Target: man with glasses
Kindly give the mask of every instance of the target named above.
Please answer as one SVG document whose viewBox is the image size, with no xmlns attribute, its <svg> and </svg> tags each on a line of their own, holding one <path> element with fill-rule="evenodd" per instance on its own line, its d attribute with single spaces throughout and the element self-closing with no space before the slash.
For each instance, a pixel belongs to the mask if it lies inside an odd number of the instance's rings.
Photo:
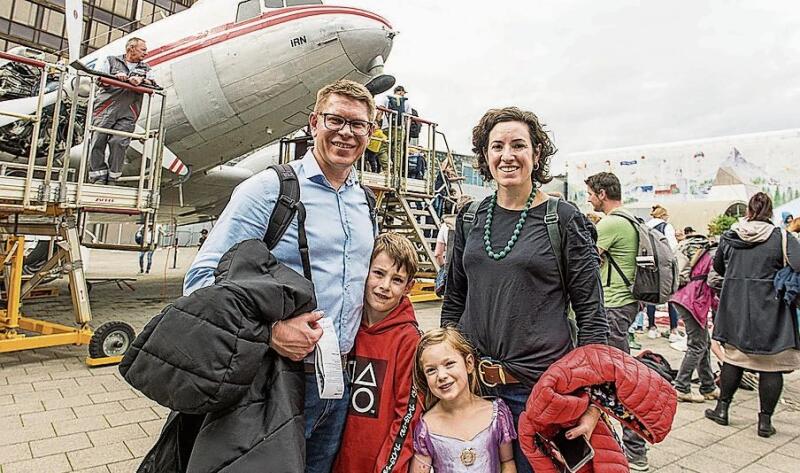
<svg viewBox="0 0 800 473">
<path fill-rule="evenodd" d="M 359 184 L 352 164 L 363 154 L 374 126 L 375 106 L 372 96 L 364 86 L 349 80 L 340 80 L 320 90 L 309 123 L 314 143 L 302 159 L 291 162 L 300 183 L 300 193 L 307 215 L 305 226 L 310 252 L 310 262 L 319 310 L 274 324 L 271 331 L 270 345 L 278 354 L 296 361 L 305 361 L 306 375 L 305 405 L 306 473 L 329 473 L 338 450 L 348 407 L 350 386 L 346 384 L 343 399 L 320 399 L 311 353 L 323 333 L 318 321 L 323 316 L 332 320 L 342 355 L 351 351 L 360 322 L 364 290 L 375 233 L 365 190 Z M 213 283 L 215 270 L 222 255 L 242 240 L 264 238 L 270 217 L 279 193 L 279 181 L 275 171 L 265 170 L 240 184 L 198 254 L 184 281 L 184 295 Z M 271 253 L 282 262 L 302 275 L 302 264 L 298 249 L 298 226 L 293 223 Z"/>
</svg>

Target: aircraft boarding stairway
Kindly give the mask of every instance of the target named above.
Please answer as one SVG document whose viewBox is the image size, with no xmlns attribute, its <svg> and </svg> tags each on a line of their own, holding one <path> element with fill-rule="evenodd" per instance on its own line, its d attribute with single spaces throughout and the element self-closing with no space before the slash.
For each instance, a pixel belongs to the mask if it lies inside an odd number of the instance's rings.
<svg viewBox="0 0 800 473">
<path fill-rule="evenodd" d="M 399 120 L 395 111 L 379 107 L 380 111 L 388 115 L 389 123 L 387 137 L 381 149 L 389 154 L 390 169 L 372 172 L 365 158 L 356 163 L 360 181 L 375 192 L 377 200 L 377 214 L 379 233 L 394 232 L 406 236 L 412 243 L 417 251 L 419 266 L 416 285 L 410 296 L 415 303 L 439 299 L 433 291 L 433 282 L 440 268 L 434 256 L 437 235 L 442 221 L 434 205 L 438 195 L 443 207 L 453 209 L 462 192 L 459 179 L 444 175 L 444 168 L 456 169 L 445 135 L 437 129 L 437 124 L 420 117 L 405 115 Z M 280 143 L 279 159 L 282 163 L 301 158 L 304 151 L 310 144 L 310 137 L 302 136 L 295 138 L 283 138 Z M 409 155 L 414 153 L 423 156 L 428 166 L 423 179 L 409 177 Z M 409 138 L 409 129 L 413 120 L 421 125 L 419 144 L 412 144 Z M 441 159 L 437 157 L 437 140 L 441 140 L 446 151 Z M 434 189 L 437 174 L 442 174 L 443 188 Z"/>
<path fill-rule="evenodd" d="M 5 241 L 2 252 L 2 269 L 7 297 L 5 310 L 0 309 L 0 353 L 20 350 L 73 344 L 90 346 L 86 363 L 92 366 L 117 363 L 133 341 L 134 331 L 127 323 L 116 321 L 108 322 L 94 331 L 89 327 L 92 317 L 80 246 L 140 251 L 152 249 L 153 242 L 146 242 L 141 245 L 98 245 L 82 241 L 88 215 L 106 214 L 138 218 L 151 232 L 155 229 L 161 177 L 164 130 L 160 119 L 166 106 L 163 92 L 81 72 L 68 72 L 66 66 L 0 52 L 0 58 L 22 63 L 40 69 L 37 105 L 33 114 L 3 109 L 4 102 L 0 102 L 0 116 L 11 117 L 24 124 L 31 123 L 33 128 L 28 156 L 0 164 L 0 235 Z M 89 86 L 87 110 L 92 111 L 98 85 L 121 87 L 144 94 L 144 130 L 130 133 L 97 127 L 92 124 L 92 113 L 86 113 L 79 163 L 72 164 L 69 155 L 76 129 L 76 112 L 82 100 L 80 83 Z M 142 141 L 142 153 L 138 176 L 122 176 L 120 186 L 86 183 L 90 144 L 96 131 Z M 21 314 L 22 299 L 42 282 L 68 275 L 76 328 L 26 317 Z M 50 238 L 49 259 L 25 282 L 23 276 L 25 236 Z M 58 93 L 53 108 L 49 142 L 44 153 L 40 146 L 43 141 L 41 124 L 49 105 L 44 100 L 47 80 L 58 80 Z M 73 86 L 69 95 L 69 118 L 65 144 L 62 148 L 56 138 L 68 80 Z"/>
</svg>

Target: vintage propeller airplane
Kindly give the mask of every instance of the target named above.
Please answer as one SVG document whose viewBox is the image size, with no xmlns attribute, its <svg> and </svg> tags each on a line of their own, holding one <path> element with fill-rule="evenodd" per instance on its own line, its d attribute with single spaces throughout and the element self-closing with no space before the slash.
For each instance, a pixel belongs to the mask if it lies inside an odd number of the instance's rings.
<svg viewBox="0 0 800 473">
<path fill-rule="evenodd" d="M 128 34 L 80 59 L 80 65 L 95 69 L 108 55 L 123 55 L 125 42 L 131 37 L 144 38 L 149 50 L 145 61 L 151 66 L 156 83 L 166 90 L 167 107 L 163 117 L 166 133 L 163 166 L 172 173 L 165 174 L 162 182 L 161 215 L 182 215 L 186 221 L 210 217 L 209 212 L 223 209 L 231 188 L 254 173 L 252 161 L 246 169 L 220 165 L 279 139 L 306 125 L 318 88 L 337 79 L 346 78 L 368 84 L 377 94 L 391 87 L 394 79 L 383 75 L 383 65 L 391 50 L 395 33 L 387 19 L 363 9 L 325 5 L 318 0 L 201 0 L 190 8 Z M 3 86 L 3 80 L 19 85 L 24 66 L 3 61 L 0 65 L 0 99 L 0 109 L 30 114 L 37 101 L 30 99 L 39 92 L 32 87 L 23 97 L 24 87 Z M 0 149 L 9 159 L 26 154 L 20 145 L 26 133 L 30 142 L 30 124 L 0 117 Z M 130 174 L 136 174 L 138 155 L 132 145 L 128 153 Z M 45 94 L 45 103 L 54 104 L 57 90 Z M 80 158 L 80 146 L 75 146 L 69 153 L 72 159 Z M 38 87 L 38 80 L 28 81 Z"/>
</svg>

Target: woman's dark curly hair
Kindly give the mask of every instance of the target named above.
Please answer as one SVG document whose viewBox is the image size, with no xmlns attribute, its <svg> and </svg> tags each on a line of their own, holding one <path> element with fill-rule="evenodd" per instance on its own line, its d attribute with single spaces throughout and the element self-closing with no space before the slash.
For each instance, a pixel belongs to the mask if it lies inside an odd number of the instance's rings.
<svg viewBox="0 0 800 473">
<path fill-rule="evenodd" d="M 534 170 L 531 175 L 532 181 L 541 184 L 546 184 L 552 180 L 550 173 L 550 158 L 557 150 L 538 118 L 534 113 L 522 110 L 516 107 L 504 107 L 506 108 L 488 110 L 473 129 L 472 150 L 477 155 L 479 171 L 486 181 L 491 181 L 493 178 L 490 171 L 486 155 L 488 149 L 490 132 L 498 123 L 515 121 L 523 123 L 528 126 L 532 145 L 535 149 L 537 145 L 541 146 L 538 169 Z"/>
</svg>

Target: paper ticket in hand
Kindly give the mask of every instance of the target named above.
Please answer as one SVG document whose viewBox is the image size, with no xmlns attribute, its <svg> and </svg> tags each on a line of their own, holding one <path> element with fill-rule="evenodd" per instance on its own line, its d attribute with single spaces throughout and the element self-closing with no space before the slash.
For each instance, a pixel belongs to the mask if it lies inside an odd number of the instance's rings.
<svg viewBox="0 0 800 473">
<path fill-rule="evenodd" d="M 318 389 L 319 399 L 342 399 L 344 391 L 344 378 L 338 339 L 331 319 L 323 317 L 317 321 L 324 333 L 315 346 L 315 369 Z"/>
</svg>

